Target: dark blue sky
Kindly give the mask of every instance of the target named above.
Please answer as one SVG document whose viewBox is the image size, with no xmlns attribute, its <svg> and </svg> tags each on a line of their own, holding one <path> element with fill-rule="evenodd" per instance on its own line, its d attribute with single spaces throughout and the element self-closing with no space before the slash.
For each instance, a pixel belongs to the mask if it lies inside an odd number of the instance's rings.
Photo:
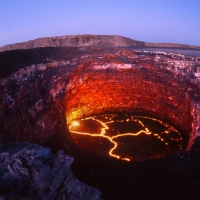
<svg viewBox="0 0 200 200">
<path fill-rule="evenodd" d="M 38 38 L 43 37 L 79 34 L 87 34 L 120 35 L 134 39 L 149 42 L 166 42 L 186 44 L 196 45 L 200 46 L 200 0 L 2 0 L 0 6 L 0 46 L 13 43 L 21 42 Z"/>
</svg>

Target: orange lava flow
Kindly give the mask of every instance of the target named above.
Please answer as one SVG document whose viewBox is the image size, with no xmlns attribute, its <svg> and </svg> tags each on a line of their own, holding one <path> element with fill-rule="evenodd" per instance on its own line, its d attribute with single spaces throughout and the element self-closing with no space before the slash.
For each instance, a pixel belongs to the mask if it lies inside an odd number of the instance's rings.
<svg viewBox="0 0 200 200">
<path fill-rule="evenodd" d="M 113 116 L 107 117 L 107 116 L 104 118 L 106 122 L 104 122 L 94 117 L 89 117 L 82 119 L 78 121 L 74 121 L 71 123 L 69 127 L 69 131 L 73 134 L 82 135 L 92 137 L 100 137 L 108 139 L 113 145 L 113 147 L 109 150 L 108 154 L 112 157 L 123 160 L 127 161 L 131 161 L 131 159 L 127 157 L 123 157 L 114 153 L 114 152 L 118 147 L 118 143 L 114 140 L 121 137 L 131 136 L 136 137 L 134 136 L 138 136 L 141 134 L 151 135 L 155 137 L 166 146 L 167 149 L 169 149 L 169 144 L 165 140 L 163 136 L 161 135 L 166 135 L 170 134 L 170 131 L 174 132 L 177 134 L 177 138 L 170 137 L 171 142 L 172 141 L 181 142 L 182 140 L 181 134 L 174 128 L 166 123 L 160 120 L 151 117 L 139 116 L 135 116 L 135 118 L 131 116 L 131 118 L 127 118 L 126 120 L 115 120 L 117 121 L 112 120 L 114 115 Z M 116 122 L 120 123 L 124 122 L 122 123 L 130 122 L 130 121 L 138 123 L 142 128 L 143 129 L 135 133 L 129 133 L 131 132 L 116 134 L 113 136 L 106 135 L 106 130 L 110 129 L 108 128 L 107 124 Z M 92 120 L 97 122 L 101 124 L 103 128 L 100 128 L 100 133 L 91 133 L 79 131 L 74 130 L 81 124 L 78 122 L 83 120 Z M 160 133 L 153 133 L 143 124 L 141 120 L 136 119 L 136 117 L 139 118 L 149 119 L 155 121 L 159 122 L 158 123 L 163 125 L 166 129 Z M 182 144 L 181 146 L 180 142 L 178 146 L 181 151 L 182 149 Z"/>
<path fill-rule="evenodd" d="M 99 134 L 94 134 L 83 132 L 76 131 L 72 130 L 74 122 L 76 124 L 78 124 L 78 122 L 76 121 L 73 122 L 71 126 L 69 126 L 69 131 L 72 133 L 82 135 L 94 137 L 101 137 L 106 138 L 113 144 L 114 144 L 113 148 L 110 149 L 109 154 L 112 157 L 123 160 L 128 161 L 132 160 L 130 159 L 125 157 L 125 158 L 120 157 L 120 155 L 117 155 L 112 152 L 116 149 L 117 149 L 118 145 L 114 140 L 116 138 L 127 136 L 137 136 L 141 134 L 142 133 L 149 135 L 153 133 L 149 132 L 148 128 L 147 128 L 136 133 L 130 133 L 118 134 L 114 136 L 109 136 L 105 135 L 106 133 L 105 129 L 106 130 L 110 128 L 105 124 L 111 123 L 114 121 L 112 121 L 105 123 L 101 121 L 96 119 L 93 117 L 87 117 L 89 118 L 85 118 L 85 120 L 90 119 L 94 120 L 102 124 L 103 128 L 101 128 L 101 133 Z"/>
</svg>

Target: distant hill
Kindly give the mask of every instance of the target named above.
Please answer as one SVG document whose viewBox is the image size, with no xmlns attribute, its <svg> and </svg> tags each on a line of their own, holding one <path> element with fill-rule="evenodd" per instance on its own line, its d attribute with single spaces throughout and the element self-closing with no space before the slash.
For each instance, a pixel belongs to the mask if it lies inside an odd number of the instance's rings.
<svg viewBox="0 0 200 200">
<path fill-rule="evenodd" d="M 13 50 L 20 49 L 31 49 L 41 47 L 65 47 L 69 46 L 82 47 L 91 46 L 102 47 L 106 48 L 107 47 L 156 47 L 173 48 L 177 48 L 190 49 L 200 50 L 200 46 L 193 46 L 184 44 L 162 43 L 150 43 L 134 40 L 126 37 L 111 35 L 70 35 L 66 36 L 50 37 L 41 38 L 20 43 L 12 44 L 10 44 L 0 47 L 0 52 Z"/>
<path fill-rule="evenodd" d="M 196 46 L 184 44 L 168 43 L 146 43 L 145 41 L 144 46 L 146 47 L 150 47 L 165 48 L 174 48 L 189 49 L 200 50 L 200 46 Z"/>
</svg>

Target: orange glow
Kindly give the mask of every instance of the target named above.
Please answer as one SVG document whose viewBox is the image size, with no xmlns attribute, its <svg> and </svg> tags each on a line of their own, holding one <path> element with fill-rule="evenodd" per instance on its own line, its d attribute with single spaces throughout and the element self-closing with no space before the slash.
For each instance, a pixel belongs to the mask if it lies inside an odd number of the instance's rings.
<svg viewBox="0 0 200 200">
<path fill-rule="evenodd" d="M 72 126 L 79 126 L 81 124 L 77 121 L 73 121 L 72 124 Z"/>
<path fill-rule="evenodd" d="M 88 119 L 92 119 L 97 121 L 103 125 L 103 128 L 101 128 L 101 133 L 99 134 L 93 134 L 84 132 L 80 132 L 72 130 L 72 126 L 70 126 L 70 129 L 69 129 L 71 133 L 73 133 L 87 136 L 96 137 L 100 137 L 107 138 L 110 142 L 114 144 L 113 148 L 110 149 L 109 154 L 111 157 L 115 157 L 115 158 L 124 160 L 129 161 L 131 160 L 128 158 L 121 158 L 120 155 L 117 155 L 112 152 L 116 149 L 117 149 L 118 145 L 113 139 L 126 136 L 137 136 L 142 133 L 144 133 L 148 135 L 152 133 L 143 130 L 136 133 L 132 133 L 118 134 L 114 136 L 109 136 L 105 135 L 106 131 L 104 130 L 109 129 L 109 127 L 105 125 L 107 124 L 102 122 L 102 121 L 95 119 L 92 117 L 89 118 L 85 118 Z M 108 122 L 111 123 L 113 122 Z"/>
<path fill-rule="evenodd" d="M 126 120 L 117 120 L 117 122 L 120 122 L 127 123 L 131 121 L 133 121 L 139 123 L 142 128 L 142 129 L 137 132 L 133 133 L 128 132 L 126 133 L 114 134 L 116 135 L 112 136 L 106 135 L 106 130 L 108 130 L 110 128 L 106 125 L 115 122 L 111 119 L 113 118 L 104 117 L 104 122 L 101 120 L 95 118 L 95 116 L 93 117 L 89 117 L 82 119 L 79 121 L 73 121 L 69 127 L 69 131 L 73 134 L 75 134 L 93 137 L 100 137 L 108 139 L 113 146 L 109 151 L 108 154 L 112 157 L 126 161 L 131 161 L 131 159 L 127 157 L 121 157 L 121 156 L 114 153 L 114 152 L 118 147 L 118 143 L 115 141 L 117 138 L 129 136 L 135 137 L 140 135 L 141 134 L 151 135 L 155 136 L 159 140 L 168 148 L 169 148 L 169 145 L 161 135 L 157 133 L 152 134 L 152 133 L 144 124 L 140 120 L 132 118 L 131 119 L 127 118 Z M 78 131 L 76 131 L 76 127 L 80 125 L 81 121 L 86 121 L 88 120 L 92 120 L 97 122 L 101 124 L 102 126 L 99 133 L 93 133 Z M 144 117 L 142 118 L 147 118 L 158 122 L 163 125 L 168 129 L 164 131 L 163 130 L 162 134 L 169 134 L 169 130 L 172 130 L 179 134 L 179 138 L 175 139 L 173 137 L 173 141 L 174 140 L 180 141 L 182 139 L 179 132 L 175 129 L 167 124 L 159 120 L 152 118 L 148 117 Z M 135 116 L 139 118 L 141 116 Z M 170 139 L 172 139 L 171 136 Z"/>
</svg>

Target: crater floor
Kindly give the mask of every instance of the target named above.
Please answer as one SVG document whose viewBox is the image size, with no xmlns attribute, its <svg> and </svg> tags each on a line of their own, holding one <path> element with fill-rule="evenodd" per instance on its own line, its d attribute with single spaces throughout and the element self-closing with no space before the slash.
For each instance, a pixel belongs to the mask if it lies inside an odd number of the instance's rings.
<svg viewBox="0 0 200 200">
<path fill-rule="evenodd" d="M 168 124 L 158 119 L 152 117 L 144 116 L 139 116 L 128 114 L 108 114 L 93 116 L 74 121 L 70 125 L 69 130 L 74 142 L 79 146 L 84 149 L 99 155 L 108 156 L 126 161 L 132 161 L 134 160 L 141 161 L 149 159 L 154 159 L 159 157 L 163 157 L 170 154 L 174 154 L 179 152 L 183 150 L 185 145 L 184 144 L 182 135 L 174 128 Z"/>
</svg>

